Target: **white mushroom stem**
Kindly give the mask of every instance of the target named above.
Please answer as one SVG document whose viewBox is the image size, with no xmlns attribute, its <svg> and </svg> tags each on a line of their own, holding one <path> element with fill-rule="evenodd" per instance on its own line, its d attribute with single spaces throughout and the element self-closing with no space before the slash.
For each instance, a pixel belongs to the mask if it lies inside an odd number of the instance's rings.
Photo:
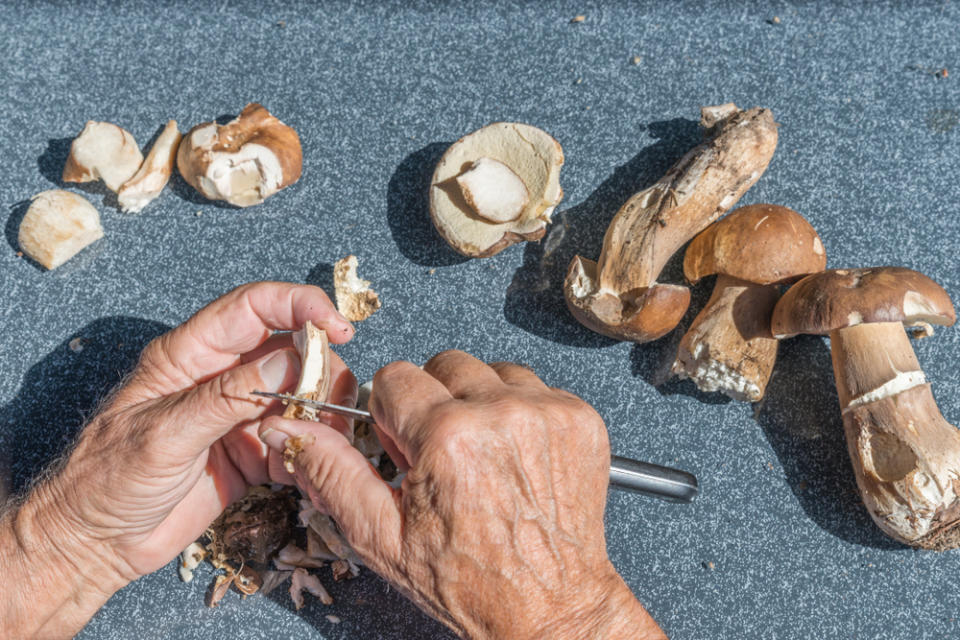
<svg viewBox="0 0 960 640">
<path fill-rule="evenodd" d="M 891 537 L 910 545 L 941 550 L 960 546 L 960 531 L 957 527 L 960 511 L 957 488 L 960 477 L 960 432 L 943 418 L 923 374 L 903 326 L 898 322 L 860 324 L 834 331 L 830 334 L 832 359 L 848 448 L 861 496 L 868 511 L 878 526 Z"/>
<path fill-rule="evenodd" d="M 673 373 L 683 378 L 690 378 L 700 390 L 708 392 L 720 391 L 737 400 L 755 402 L 762 398 L 775 363 L 778 343 L 770 334 L 770 317 L 780 294 L 776 285 L 759 285 L 720 274 L 717 279 L 711 298 L 695 319 L 680 343 Z"/>
<path fill-rule="evenodd" d="M 301 372 L 294 395 L 304 399 L 326 401 L 330 386 L 330 357 L 329 342 L 325 331 L 308 321 L 301 330 L 293 334 L 293 341 L 301 359 Z M 317 409 L 291 403 L 284 412 L 283 417 L 317 421 Z"/>
</svg>

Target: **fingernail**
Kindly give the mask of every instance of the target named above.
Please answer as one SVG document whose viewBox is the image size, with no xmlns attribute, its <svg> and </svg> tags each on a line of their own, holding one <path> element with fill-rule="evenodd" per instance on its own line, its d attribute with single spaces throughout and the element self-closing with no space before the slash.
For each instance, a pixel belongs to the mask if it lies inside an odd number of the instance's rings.
<svg viewBox="0 0 960 640">
<path fill-rule="evenodd" d="M 292 351 L 286 349 L 276 353 L 260 364 L 259 369 L 260 376 L 263 383 L 267 390 L 272 391 L 279 390 L 284 384 L 292 368 L 299 366 L 298 359 Z"/>
<path fill-rule="evenodd" d="M 283 432 L 272 428 L 268 428 L 258 436 L 269 448 L 282 453 L 285 449 L 285 444 L 290 436 Z"/>
</svg>

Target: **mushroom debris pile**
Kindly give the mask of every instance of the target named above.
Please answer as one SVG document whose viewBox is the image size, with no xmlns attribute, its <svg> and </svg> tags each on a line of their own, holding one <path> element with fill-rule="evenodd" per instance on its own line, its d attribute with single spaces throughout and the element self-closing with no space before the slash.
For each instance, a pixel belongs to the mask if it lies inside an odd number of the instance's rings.
<svg viewBox="0 0 960 640">
<path fill-rule="evenodd" d="M 357 576 L 362 562 L 349 545 L 334 520 L 291 487 L 259 485 L 252 487 L 245 497 L 229 506 L 206 532 L 203 541 L 192 543 L 181 554 L 179 574 L 186 583 L 193 579 L 193 570 L 205 559 L 224 572 L 215 578 L 208 595 L 208 606 L 215 606 L 233 587 L 245 597 L 258 592 L 266 595 L 290 579 L 289 593 L 298 611 L 305 604 L 304 592 L 311 594 L 327 606 L 334 601 L 316 574 L 309 572 L 330 565 L 332 579 L 339 581 Z M 326 401 L 330 386 L 330 353 L 328 340 L 324 331 L 309 322 L 292 337 L 302 361 L 301 374 L 295 392 L 298 397 Z M 382 447 L 373 428 L 362 422 L 349 435 L 353 444 L 381 474 L 385 480 L 396 486 L 403 479 Z M 285 417 L 303 420 L 319 420 L 318 411 L 291 403 L 284 412 Z M 365 409 L 371 388 L 368 383 L 359 389 L 359 407 Z M 287 470 L 293 474 L 294 452 L 284 458 Z"/>
<path fill-rule="evenodd" d="M 619 210 L 606 231 L 600 256 L 597 262 L 576 255 L 570 263 L 564 284 L 566 303 L 572 315 L 587 328 L 612 338 L 642 343 L 660 338 L 677 326 L 689 307 L 690 291 L 686 286 L 658 283 L 657 279 L 668 260 L 683 244 L 731 208 L 765 171 L 777 145 L 777 126 L 770 111 L 762 108 L 742 110 L 731 104 L 702 108 L 701 123 L 708 133 L 707 140 L 687 153 L 653 186 L 632 196 Z"/>
<path fill-rule="evenodd" d="M 774 367 L 778 343 L 770 331 L 771 314 L 780 295 L 779 286 L 824 269 L 827 257 L 822 242 L 813 227 L 798 213 L 785 207 L 767 204 L 758 204 L 740 208 L 699 234 L 688 246 L 683 265 L 686 279 L 692 284 L 709 275 L 718 274 L 713 293 L 680 342 L 673 372 L 683 378 L 691 378 L 702 392 L 720 391 L 735 399 L 756 402 L 762 398 Z"/>
<path fill-rule="evenodd" d="M 960 546 L 960 432 L 942 417 L 907 335 L 907 328 L 920 338 L 932 335 L 932 325 L 953 325 L 957 316 L 948 294 L 930 278 L 904 267 L 882 267 L 864 269 L 830 270 L 801 279 L 777 302 L 772 319 L 772 332 L 781 339 L 800 334 L 830 335 L 832 361 L 847 445 L 860 495 L 872 519 L 888 536 L 912 546 L 941 550 Z"/>
</svg>

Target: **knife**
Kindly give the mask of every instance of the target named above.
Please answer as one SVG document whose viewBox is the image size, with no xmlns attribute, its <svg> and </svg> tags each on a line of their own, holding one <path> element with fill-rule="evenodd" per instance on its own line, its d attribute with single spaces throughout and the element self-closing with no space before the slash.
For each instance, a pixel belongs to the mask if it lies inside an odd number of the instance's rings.
<svg viewBox="0 0 960 640">
<path fill-rule="evenodd" d="M 617 456 L 611 456 L 610 477 L 610 485 L 615 488 L 642 494 L 674 502 L 691 502 L 698 494 L 698 481 L 694 475 L 678 469 Z M 377 425 L 371 413 L 366 411 L 325 402 L 300 398 L 294 395 L 257 391 L 251 391 L 253 395 L 282 400 L 286 403 L 294 403 L 370 424 Z"/>
</svg>

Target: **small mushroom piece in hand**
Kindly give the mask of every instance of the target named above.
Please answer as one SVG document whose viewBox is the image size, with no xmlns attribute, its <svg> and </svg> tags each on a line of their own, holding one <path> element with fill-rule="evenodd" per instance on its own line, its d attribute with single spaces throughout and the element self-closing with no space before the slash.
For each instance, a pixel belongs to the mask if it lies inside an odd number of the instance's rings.
<svg viewBox="0 0 960 640">
<path fill-rule="evenodd" d="M 488 125 L 461 138 L 446 151 L 435 169 L 430 188 L 430 209 L 432 221 L 440 234 L 455 250 L 468 257 L 489 257 L 516 243 L 542 238 L 555 208 L 564 196 L 558 178 L 565 157 L 559 143 L 546 132 L 527 124 L 500 122 Z"/>
<path fill-rule="evenodd" d="M 210 200 L 223 200 L 240 208 L 262 203 L 266 198 L 300 179 L 302 168 L 302 152 L 300 140 L 295 130 L 282 122 L 257 103 L 249 103 L 236 119 L 222 126 L 212 122 L 197 125 L 188 132 L 179 146 L 177 157 L 178 170 L 187 182 Z"/>
<path fill-rule="evenodd" d="M 869 269 L 833 270 L 811 275 L 794 285 L 778 302 L 772 318 L 772 331 L 780 338 L 803 333 L 829 334 L 833 365 L 847 445 L 861 497 L 872 519 L 887 535 L 908 545 L 939 550 L 960 546 L 960 432 L 942 417 L 910 343 L 904 327 L 954 324 L 956 317 L 950 298 L 940 286 L 922 274 L 905 268 L 886 267 Z"/>
<path fill-rule="evenodd" d="M 70 152 L 62 174 L 62 181 L 81 183 L 102 179 L 110 190 L 116 192 L 137 173 L 143 161 L 143 156 L 132 134 L 119 126 L 106 122 L 88 121 L 80 134 L 72 142 Z"/>
<path fill-rule="evenodd" d="M 154 199 L 159 196 L 171 177 L 181 136 L 176 121 L 170 120 L 157 138 L 144 161 L 135 175 L 121 186 L 118 192 L 118 202 L 124 212 L 133 213 L 139 212 Z"/>
<path fill-rule="evenodd" d="M 330 376 L 331 355 L 328 338 L 325 331 L 317 327 L 308 320 L 303 328 L 293 334 L 294 345 L 301 357 L 301 373 L 293 395 L 309 400 L 326 401 L 328 397 L 331 383 Z M 317 420 L 317 409 L 297 404 L 290 404 L 282 415 L 286 418 L 313 421 Z"/>
<path fill-rule="evenodd" d="M 580 323 L 594 331 L 613 338 L 641 343 L 657 339 L 676 327 L 689 306 L 690 290 L 684 286 L 658 283 L 657 279 L 668 260 L 684 243 L 726 212 L 763 174 L 774 152 L 777 142 L 777 126 L 769 109 L 758 108 L 742 111 L 732 104 L 702 109 L 702 123 L 710 132 L 707 140 L 687 153 L 653 186 L 632 196 L 619 210 L 606 231 L 598 262 L 577 256 L 570 262 L 564 285 L 565 296 L 569 310 Z"/>
<path fill-rule="evenodd" d="M 74 193 L 62 190 L 48 190 L 35 195 L 19 227 L 18 243 L 24 253 L 47 269 L 55 269 L 104 235 L 98 212 L 86 199 Z"/>
<path fill-rule="evenodd" d="M 813 227 L 799 214 L 789 208 L 767 204 L 757 204 L 740 208 L 700 233 L 688 246 L 684 261 L 684 275 L 692 284 L 709 275 L 718 274 L 711 299 L 697 316 L 680 342 L 673 372 L 683 378 L 690 378 L 702 392 L 720 391 L 737 400 L 756 402 L 762 398 L 775 363 L 778 342 L 770 332 L 770 320 L 774 306 L 779 298 L 779 285 L 822 270 L 826 264 L 826 255 L 820 239 Z"/>
</svg>

